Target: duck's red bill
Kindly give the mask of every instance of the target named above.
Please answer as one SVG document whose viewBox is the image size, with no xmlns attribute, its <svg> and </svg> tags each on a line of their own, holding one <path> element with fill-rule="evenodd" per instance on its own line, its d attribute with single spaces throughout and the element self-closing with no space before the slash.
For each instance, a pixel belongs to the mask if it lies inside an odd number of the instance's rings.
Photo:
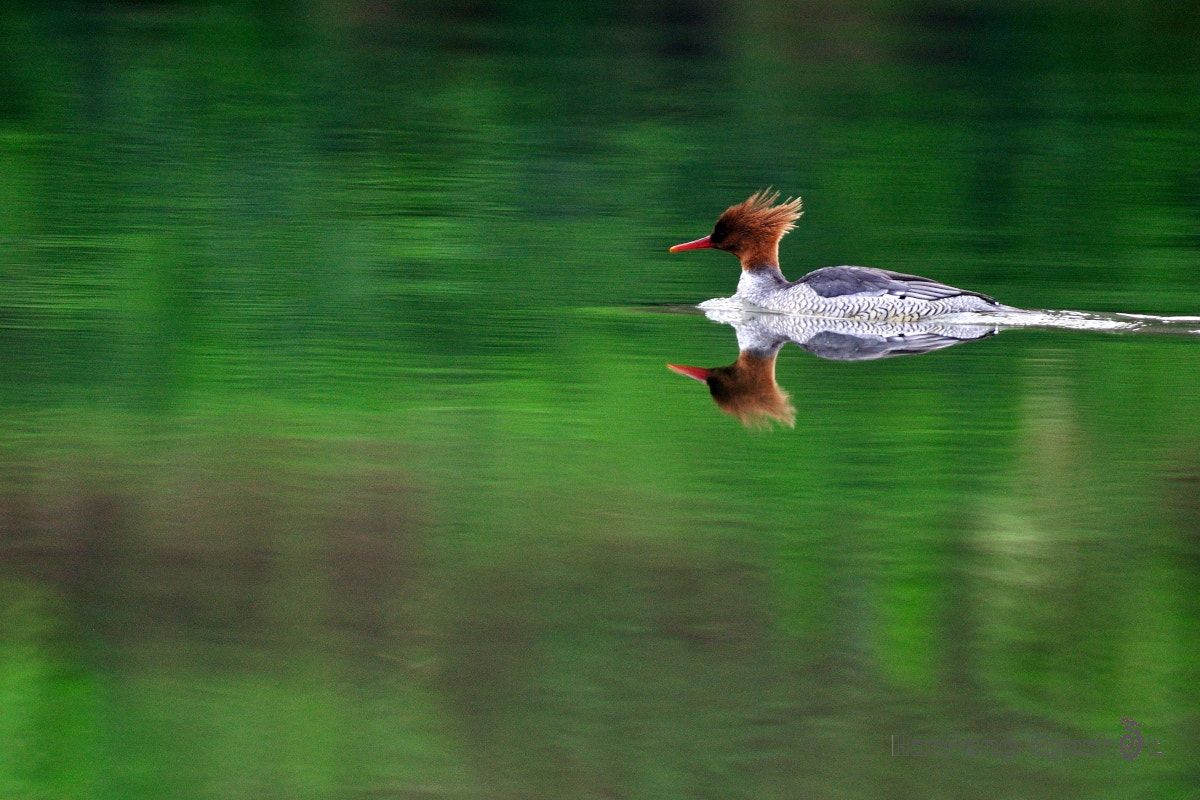
<svg viewBox="0 0 1200 800">
<path fill-rule="evenodd" d="M 709 235 L 693 241 L 680 244 L 671 247 L 668 251 L 673 253 L 686 250 L 709 248 L 714 246 Z"/>
<path fill-rule="evenodd" d="M 677 373 L 694 379 L 702 382 L 706 382 L 712 370 L 698 367 L 667 364 L 668 368 Z"/>
</svg>

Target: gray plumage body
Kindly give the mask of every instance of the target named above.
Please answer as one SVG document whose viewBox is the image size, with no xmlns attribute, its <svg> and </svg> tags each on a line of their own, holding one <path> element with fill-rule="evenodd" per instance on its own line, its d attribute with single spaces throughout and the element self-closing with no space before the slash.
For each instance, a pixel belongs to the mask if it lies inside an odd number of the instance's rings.
<svg viewBox="0 0 1200 800">
<path fill-rule="evenodd" d="M 965 342 L 989 337 L 998 332 L 998 327 L 989 324 L 944 322 L 932 317 L 917 321 L 885 322 L 804 314 L 754 313 L 741 308 L 709 306 L 705 315 L 713 321 L 731 325 L 735 329 L 740 351 L 774 354 L 787 340 L 819 357 L 837 361 L 858 361 L 926 353 Z"/>
<path fill-rule="evenodd" d="M 872 268 L 852 266 L 828 267 L 814 271 L 793 282 L 787 282 L 778 267 L 767 265 L 743 270 L 735 297 L 761 309 L 780 313 L 879 322 L 908 322 L 953 313 L 974 312 L 1016 311 L 985 295 L 949 286 L 918 276 Z"/>
</svg>

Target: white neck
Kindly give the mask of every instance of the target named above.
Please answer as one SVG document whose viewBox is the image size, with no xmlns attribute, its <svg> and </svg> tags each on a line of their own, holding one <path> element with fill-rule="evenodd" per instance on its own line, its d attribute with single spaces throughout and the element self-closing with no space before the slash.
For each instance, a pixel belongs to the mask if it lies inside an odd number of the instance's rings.
<svg viewBox="0 0 1200 800">
<path fill-rule="evenodd" d="M 785 286 L 787 282 L 778 267 L 772 266 L 762 266 L 742 271 L 738 284 L 737 295 L 752 301 L 764 293 L 777 290 Z"/>
</svg>

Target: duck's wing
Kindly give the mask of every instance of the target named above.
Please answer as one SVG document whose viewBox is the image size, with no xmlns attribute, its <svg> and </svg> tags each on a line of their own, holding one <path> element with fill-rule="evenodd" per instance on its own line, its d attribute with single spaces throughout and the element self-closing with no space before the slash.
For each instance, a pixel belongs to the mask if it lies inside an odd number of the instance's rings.
<svg viewBox="0 0 1200 800">
<path fill-rule="evenodd" d="M 837 266 L 819 269 L 800 278 L 797 282 L 806 284 L 818 295 L 826 298 L 850 295 L 869 295 L 873 296 L 890 295 L 930 301 L 967 295 L 979 297 L 995 304 L 995 299 L 981 293 L 960 289 L 919 276 L 866 267 L 850 266 Z"/>
</svg>

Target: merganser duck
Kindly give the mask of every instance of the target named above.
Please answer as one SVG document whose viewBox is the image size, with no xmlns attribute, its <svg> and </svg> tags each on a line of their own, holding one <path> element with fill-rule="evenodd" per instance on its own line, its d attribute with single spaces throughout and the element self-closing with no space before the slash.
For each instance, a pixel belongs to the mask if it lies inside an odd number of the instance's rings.
<svg viewBox="0 0 1200 800">
<path fill-rule="evenodd" d="M 739 258 L 743 270 L 734 297 L 761 309 L 780 313 L 885 322 L 912 321 L 949 313 L 972 312 L 1020 311 L 981 293 L 956 288 L 923 277 L 874 268 L 854 266 L 837 266 L 818 269 L 790 283 L 779 270 L 778 243 L 802 215 L 800 197 L 775 205 L 780 193 L 766 190 L 755 193 L 743 203 L 728 208 L 717 220 L 711 235 L 670 247 L 670 253 L 710 247 L 731 252 Z"/>
</svg>

